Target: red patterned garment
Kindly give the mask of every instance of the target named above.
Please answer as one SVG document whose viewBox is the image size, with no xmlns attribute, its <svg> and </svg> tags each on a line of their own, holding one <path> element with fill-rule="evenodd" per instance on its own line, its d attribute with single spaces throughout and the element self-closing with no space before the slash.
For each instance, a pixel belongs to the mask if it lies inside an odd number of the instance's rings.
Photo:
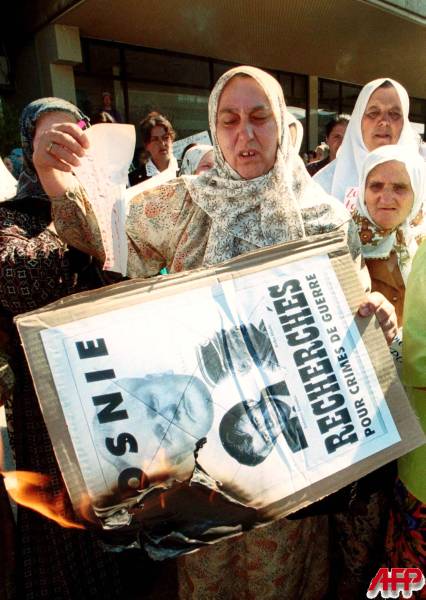
<svg viewBox="0 0 426 600">
<path fill-rule="evenodd" d="M 426 505 L 411 494 L 399 478 L 395 487 L 395 496 L 392 504 L 386 542 L 386 561 L 384 566 L 391 567 L 420 567 L 425 574 L 426 568 Z M 426 589 L 422 597 L 426 597 Z"/>
</svg>

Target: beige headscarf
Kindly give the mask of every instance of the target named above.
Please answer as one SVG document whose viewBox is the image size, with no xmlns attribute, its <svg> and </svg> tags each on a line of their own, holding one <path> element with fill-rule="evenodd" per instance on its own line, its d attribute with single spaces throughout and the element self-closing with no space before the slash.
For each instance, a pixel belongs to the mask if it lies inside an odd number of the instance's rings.
<svg viewBox="0 0 426 600">
<path fill-rule="evenodd" d="M 262 247 L 305 237 L 304 210 L 308 211 L 310 219 L 314 218 L 324 230 L 332 230 L 348 220 L 348 212 L 313 182 L 291 143 L 288 125 L 288 115 L 281 86 L 272 76 L 257 68 L 246 66 L 240 66 L 227 71 L 216 83 L 209 100 L 209 123 L 214 145 L 215 167 L 194 179 L 185 178 L 186 184 L 194 202 L 212 218 L 212 224 L 205 255 L 204 264 L 214 264 L 257 247 Z M 251 180 L 245 180 L 226 162 L 219 146 L 216 129 L 216 120 L 219 100 L 224 87 L 231 78 L 242 73 L 253 78 L 263 89 L 270 103 L 278 128 L 278 146 L 276 160 L 272 169 L 266 174 Z"/>
</svg>

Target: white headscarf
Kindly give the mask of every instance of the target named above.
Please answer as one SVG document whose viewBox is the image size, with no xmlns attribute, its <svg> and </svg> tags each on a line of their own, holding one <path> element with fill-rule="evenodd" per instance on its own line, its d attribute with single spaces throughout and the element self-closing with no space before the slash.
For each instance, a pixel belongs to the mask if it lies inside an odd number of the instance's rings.
<svg viewBox="0 0 426 600">
<path fill-rule="evenodd" d="M 308 218 L 323 231 L 330 231 L 348 220 L 348 213 L 340 204 L 328 196 L 309 176 L 302 161 L 291 144 L 287 111 L 281 86 L 272 76 L 257 68 L 246 66 L 231 69 L 221 76 L 211 93 L 209 101 L 209 122 L 214 147 L 215 167 L 195 178 L 184 177 L 193 201 L 210 216 L 212 223 L 203 264 L 214 264 L 257 247 L 262 247 L 305 237 L 305 223 Z M 239 74 L 249 75 L 261 86 L 269 101 L 278 128 L 278 145 L 275 164 L 269 172 L 255 179 L 245 180 L 226 162 L 218 142 L 216 127 L 216 120 L 219 101 L 223 89 L 230 79 Z"/>
<path fill-rule="evenodd" d="M 303 139 L 303 127 L 299 120 L 288 110 L 288 126 L 294 125 L 296 129 L 296 139 L 294 144 L 295 152 L 299 154 Z"/>
<path fill-rule="evenodd" d="M 404 86 L 389 78 L 381 78 L 370 82 L 363 87 L 358 97 L 341 145 L 338 151 L 336 161 L 325 167 L 323 171 L 330 168 L 334 170 L 330 191 L 331 195 L 344 202 L 347 194 L 351 188 L 357 188 L 362 165 L 368 152 L 363 139 L 361 127 L 362 118 L 372 93 L 386 81 L 390 82 L 396 90 L 401 103 L 403 119 L 403 125 L 398 144 L 415 146 L 415 134 L 408 120 L 409 106 L 409 98 Z"/>
<path fill-rule="evenodd" d="M 181 167 L 180 175 L 194 175 L 202 158 L 209 152 L 213 150 L 213 146 L 209 145 L 201 144 L 196 144 L 196 145 L 188 149 L 184 156 Z"/>
<path fill-rule="evenodd" d="M 359 194 L 353 218 L 357 226 L 362 246 L 362 253 L 365 258 L 387 259 L 393 250 L 397 253 L 398 264 L 405 283 L 411 269 L 412 260 L 425 233 L 425 223 L 423 217 L 423 209 L 426 198 L 426 175 L 424 161 L 417 151 L 411 147 L 405 147 L 401 145 L 386 145 L 376 149 L 367 156 L 361 168 L 361 175 L 359 183 Z M 404 164 L 409 175 L 414 195 L 413 206 L 405 221 L 391 231 L 381 229 L 373 220 L 368 211 L 365 201 L 365 187 L 368 174 L 378 165 L 391 161 L 397 161 Z"/>
</svg>

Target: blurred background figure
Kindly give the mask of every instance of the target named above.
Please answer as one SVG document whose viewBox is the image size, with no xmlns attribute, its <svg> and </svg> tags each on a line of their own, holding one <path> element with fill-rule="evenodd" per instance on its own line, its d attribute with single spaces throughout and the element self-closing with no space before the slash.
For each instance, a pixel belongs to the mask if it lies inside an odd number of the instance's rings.
<svg viewBox="0 0 426 600">
<path fill-rule="evenodd" d="M 115 123 L 117 122 L 111 114 L 105 111 L 100 111 L 94 115 L 91 120 L 92 125 L 93 124 L 104 123 Z"/>
<path fill-rule="evenodd" d="M 324 142 L 323 142 L 317 146 L 315 150 L 315 155 L 317 160 L 320 161 L 325 160 L 329 155 L 329 150 L 328 145 Z"/>
<path fill-rule="evenodd" d="M 138 158 L 140 166 L 129 174 L 129 181 L 131 186 L 135 185 L 157 175 L 166 170 L 174 171 L 173 178 L 178 173 L 178 164 L 176 159 L 173 154 L 172 146 L 176 135 L 172 125 L 166 117 L 157 112 L 150 112 L 140 123 L 140 129 L 142 145 L 141 152 Z"/>
<path fill-rule="evenodd" d="M 299 154 L 303 139 L 303 127 L 299 120 L 288 110 L 288 120 L 291 140 L 297 154 Z"/>
<path fill-rule="evenodd" d="M 100 112 L 106 112 L 115 120 L 112 122 L 123 123 L 124 121 L 119 111 L 116 110 L 113 106 L 112 94 L 108 91 L 104 91 L 102 94 L 102 108 Z"/>
<path fill-rule="evenodd" d="M 310 163 L 307 169 L 310 175 L 312 176 L 336 158 L 336 154 L 343 140 L 347 126 L 349 122 L 350 116 L 345 114 L 340 114 L 331 119 L 326 125 L 326 136 L 325 141 L 329 150 L 328 156 L 323 157 L 321 158 L 317 157 L 317 162 Z"/>
<path fill-rule="evenodd" d="M 15 148 L 10 152 L 9 157 L 13 168 L 12 173 L 17 180 L 23 168 L 23 152 L 21 148 Z"/>
<path fill-rule="evenodd" d="M 213 145 L 195 144 L 185 152 L 183 156 L 180 175 L 198 175 L 203 172 L 210 170 L 214 164 Z"/>
<path fill-rule="evenodd" d="M 9 156 L 3 158 L 3 162 L 5 166 L 12 175 L 13 173 L 13 164 Z"/>
</svg>

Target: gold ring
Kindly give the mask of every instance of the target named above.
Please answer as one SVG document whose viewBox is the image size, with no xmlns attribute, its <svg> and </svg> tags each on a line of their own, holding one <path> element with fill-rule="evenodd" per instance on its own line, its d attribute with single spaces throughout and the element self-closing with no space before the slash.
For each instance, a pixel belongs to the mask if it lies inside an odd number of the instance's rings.
<svg viewBox="0 0 426 600">
<path fill-rule="evenodd" d="M 50 154 L 54 143 L 53 141 L 49 143 L 46 148 L 47 153 L 49 153 Z"/>
</svg>

